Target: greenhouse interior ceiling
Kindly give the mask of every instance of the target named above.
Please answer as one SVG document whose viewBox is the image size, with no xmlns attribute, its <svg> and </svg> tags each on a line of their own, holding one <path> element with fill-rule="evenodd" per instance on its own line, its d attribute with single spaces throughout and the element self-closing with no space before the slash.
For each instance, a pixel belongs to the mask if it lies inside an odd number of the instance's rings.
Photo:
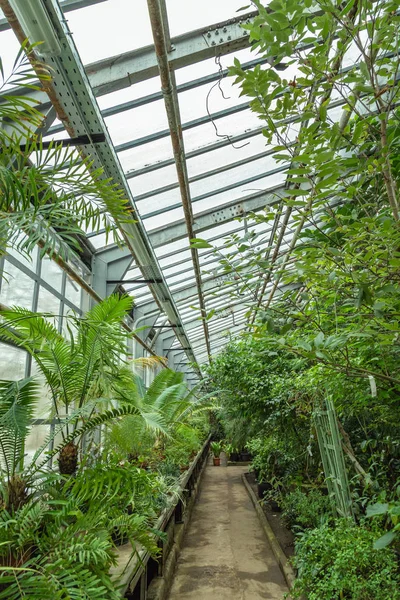
<svg viewBox="0 0 400 600">
<path fill-rule="evenodd" d="M 199 238 L 224 250 L 224 238 L 229 235 L 246 236 L 249 215 L 278 204 L 287 187 L 287 165 L 275 161 L 273 144 L 266 142 L 261 123 L 227 72 L 237 58 L 245 69 L 267 62 L 251 53 L 249 36 L 241 26 L 249 22 L 255 11 L 240 11 L 241 1 L 195 3 L 174 1 L 144 2 L 66 0 L 58 3 L 43 1 L 45 15 L 54 29 L 57 47 L 43 58 L 51 69 L 51 81 L 45 89 L 30 92 L 44 118 L 40 128 L 44 141 L 82 138 L 78 149 L 122 187 L 130 201 L 132 221 L 112 225 L 120 229 L 124 244 L 116 243 L 113 234 L 101 227 L 87 230 L 76 266 L 78 276 L 102 299 L 116 290 L 124 290 L 134 297 L 134 322 L 147 329 L 138 334 L 146 351 L 168 356 L 170 366 L 188 371 L 188 378 L 195 382 L 201 374 L 201 364 L 226 343 L 227 336 L 241 331 L 249 320 L 249 305 L 269 296 L 274 283 L 271 277 L 254 290 L 220 271 L 216 255 L 206 247 L 190 247 L 190 239 Z M 2 2 L 4 14 L 0 23 L 4 70 L 10 67 L 26 34 L 8 11 L 15 3 Z M 273 252 L 278 230 L 280 255 L 288 248 L 296 226 L 294 220 L 278 214 L 270 226 L 256 225 L 260 247 Z M 292 139 L 297 135 L 298 125 L 293 118 L 286 135 Z M 32 265 L 23 264 L 21 282 L 31 275 Z M 74 290 L 79 283 L 67 273 L 67 286 Z M 6 305 L 12 301 L 3 290 L 1 300 Z M 283 67 L 294 78 L 296 66 Z M 81 309 L 72 300 L 66 299 L 66 305 Z"/>
</svg>

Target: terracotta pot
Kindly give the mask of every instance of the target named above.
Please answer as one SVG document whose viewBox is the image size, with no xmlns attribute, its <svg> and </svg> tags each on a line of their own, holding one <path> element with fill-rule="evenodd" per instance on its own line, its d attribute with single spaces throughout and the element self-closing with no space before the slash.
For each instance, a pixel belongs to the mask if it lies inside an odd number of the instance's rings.
<svg viewBox="0 0 400 600">
<path fill-rule="evenodd" d="M 220 466 L 220 457 L 213 457 L 213 462 L 214 466 Z"/>
</svg>

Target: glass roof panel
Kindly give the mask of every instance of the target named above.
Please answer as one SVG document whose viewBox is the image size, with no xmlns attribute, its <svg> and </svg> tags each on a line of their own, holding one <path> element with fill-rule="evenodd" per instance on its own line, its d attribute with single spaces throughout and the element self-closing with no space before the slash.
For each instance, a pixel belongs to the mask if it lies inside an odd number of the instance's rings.
<svg viewBox="0 0 400 600">
<path fill-rule="evenodd" d="M 180 192 L 178 188 L 159 194 L 150 197 L 143 200 L 138 200 L 136 204 L 140 212 L 143 216 L 158 210 L 166 209 L 168 207 L 172 205 L 181 204 L 181 197 Z"/>
<path fill-rule="evenodd" d="M 130 172 L 128 180 L 129 184 L 134 196 L 139 196 L 143 194 L 155 191 L 163 186 L 174 184 L 178 183 L 175 164 L 169 166 L 145 173 L 135 176 L 135 171 Z"/>
<path fill-rule="evenodd" d="M 197 148 L 205 146 L 213 142 L 219 141 L 222 138 L 227 139 L 227 136 L 233 136 L 242 133 L 246 130 L 252 130 L 257 128 L 261 125 L 258 116 L 248 108 L 247 110 L 216 120 L 215 124 L 217 127 L 217 132 L 212 122 L 184 131 L 183 134 L 186 152 L 189 152 Z"/>
<path fill-rule="evenodd" d="M 184 219 L 183 207 L 182 206 L 173 210 L 155 215 L 149 218 L 144 218 L 143 221 L 148 232 L 153 230 L 175 222 Z M 188 246 L 188 242 L 186 238 L 186 243 Z"/>
<path fill-rule="evenodd" d="M 258 179 L 254 182 L 244 183 L 243 185 L 219 194 L 207 197 L 199 201 L 193 202 L 193 211 L 196 215 L 206 210 L 213 209 L 217 210 L 224 207 L 224 205 L 236 200 L 240 201 L 241 198 L 263 193 L 263 192 L 272 190 L 277 186 L 282 186 L 285 181 L 285 173 L 276 173 L 272 175 Z"/>
<path fill-rule="evenodd" d="M 105 121 L 114 143 L 116 145 L 146 136 L 151 134 L 155 131 L 164 130 L 168 128 L 168 123 L 163 99 L 155 102 L 113 115 L 105 118 Z M 148 118 L 151 113 L 151 119 Z"/>
<path fill-rule="evenodd" d="M 110 2 L 102 2 L 67 14 L 68 23 L 73 35 L 84 65 L 90 63 L 151 44 L 153 39 L 151 29 L 146 0 L 136 0 L 132 2 L 125 0 L 114 0 Z"/>
<path fill-rule="evenodd" d="M 205 172 L 225 166 L 228 164 L 242 160 L 247 157 L 254 156 L 266 150 L 266 139 L 259 131 L 258 135 L 250 137 L 244 141 L 242 141 L 233 145 L 228 141 L 227 145 L 218 149 L 207 152 L 194 158 L 189 158 L 187 162 L 188 166 L 189 178 Z"/>
<path fill-rule="evenodd" d="M 206 212 L 211 214 L 228 204 L 259 195 L 284 184 L 285 174 L 273 159 L 261 130 L 263 123 L 246 105 L 246 97 L 239 97 L 240 91 L 233 79 L 225 77 L 218 81 L 220 70 L 232 65 L 235 55 L 243 63 L 258 58 L 248 49 L 192 64 L 176 71 L 177 84 L 192 82 L 206 75 L 210 76 L 208 82 L 178 94 L 186 151 L 192 155 L 187 161 L 194 217 Z M 158 76 L 99 98 L 99 105 L 104 112 L 105 121 L 120 158 L 144 225 L 154 246 L 168 235 L 169 226 L 180 220 L 178 231 L 171 229 L 171 238 L 180 236 L 185 230 L 181 200 L 173 157 L 164 102 L 160 96 L 160 81 Z M 104 2 L 70 13 L 67 17 L 83 62 L 88 63 L 135 49 L 153 43 L 146 0 Z M 219 272 L 219 262 L 210 249 L 199 249 L 199 254 L 206 308 L 218 311 L 209 326 L 213 348 L 228 330 L 240 331 L 245 320 L 246 303 L 254 299 L 252 288 L 239 294 L 239 286 L 230 274 L 224 275 Z M 194 339 L 200 356 L 206 355 L 202 322 L 196 323 L 199 313 L 189 307 L 198 305 L 196 282 L 187 237 L 157 247 L 155 251 L 184 321 L 190 324 L 190 339 Z M 171 35 L 175 36 L 238 16 L 243 0 L 204 0 L 200 3 L 193 1 L 167 0 Z M 231 253 L 224 239 L 234 232 L 243 237 L 246 223 L 232 220 L 202 231 L 204 221 L 198 219 L 197 236 L 209 240 L 218 247 L 220 256 Z M 133 265 L 124 277 L 125 286 L 137 299 L 137 304 L 151 303 L 154 299 L 146 284 L 131 283 L 129 279 L 141 279 L 142 275 L 137 266 Z M 252 244 L 267 253 L 273 225 L 272 221 L 249 228 L 260 234 Z M 294 210 L 279 250 L 279 260 L 285 262 L 296 222 Z M 103 229 L 89 233 L 94 248 L 102 248 L 107 242 Z M 351 47 L 345 57 L 345 66 L 359 59 L 358 51 Z M 337 121 L 341 113 L 340 106 L 328 110 L 328 118 Z M 286 79 L 293 79 L 298 67 L 294 62 L 285 72 Z M 12 32 L 4 32 L 1 40 L 11 39 L 18 50 L 18 44 Z M 290 140 L 298 134 L 298 124 L 290 126 Z M 46 137 L 58 139 L 67 136 L 64 130 Z M 152 94 L 159 98 L 145 104 L 145 98 Z M 259 275 L 254 268 L 251 283 L 256 283 Z M 184 125 L 194 120 L 199 122 L 190 129 Z M 293 258 L 284 268 L 294 268 Z M 160 315 L 157 322 L 165 321 L 165 315 Z M 233 144 L 229 136 L 239 136 Z M 267 287 L 266 295 L 272 287 L 271 282 Z M 221 218 L 230 218 L 228 211 Z M 210 114 L 215 118 L 213 125 Z"/>
<path fill-rule="evenodd" d="M 189 244 L 187 239 L 181 239 L 183 240 L 178 240 L 172 243 L 166 244 L 159 247 L 155 249 L 155 252 L 158 257 L 162 257 L 166 255 L 172 253 L 176 254 L 179 250 L 184 249 L 186 250 Z"/>
<path fill-rule="evenodd" d="M 172 158 L 173 154 L 171 141 L 169 137 L 165 137 L 165 138 L 144 144 L 137 147 L 119 151 L 119 159 L 123 168 L 126 171 L 141 168 L 149 164 L 167 159 Z"/>
<path fill-rule="evenodd" d="M 222 187 L 239 182 L 260 174 L 265 174 L 272 169 L 276 168 L 277 164 L 272 156 L 263 156 L 262 158 L 251 160 L 253 161 L 237 165 L 233 168 L 219 172 L 209 177 L 191 183 L 191 191 L 193 197 L 206 193 L 210 193 Z M 266 151 L 269 147 L 265 146 Z"/>
<path fill-rule="evenodd" d="M 193 89 L 187 90 L 178 94 L 180 106 L 181 119 L 183 123 L 200 117 L 230 108 L 234 106 L 246 103 L 246 97 L 240 97 L 240 87 L 232 85 L 234 79 L 225 77 L 219 81 L 197 86 Z M 218 67 L 215 67 L 216 72 Z"/>
<path fill-rule="evenodd" d="M 154 77 L 144 81 L 138 82 L 128 88 L 124 88 L 102 96 L 98 97 L 97 101 L 102 111 L 109 108 L 117 106 L 136 99 L 145 97 L 155 93 L 160 92 L 160 81 L 158 77 Z M 151 107 L 151 103 L 147 105 Z"/>
<path fill-rule="evenodd" d="M 219 0 L 216 4 L 215 0 L 204 0 L 200 3 L 196 0 L 186 0 L 184 4 L 179 0 L 167 0 L 167 8 L 169 20 L 171 36 L 176 36 L 190 30 L 206 27 L 211 24 L 232 18 L 235 14 L 243 5 L 242 0 Z"/>
</svg>

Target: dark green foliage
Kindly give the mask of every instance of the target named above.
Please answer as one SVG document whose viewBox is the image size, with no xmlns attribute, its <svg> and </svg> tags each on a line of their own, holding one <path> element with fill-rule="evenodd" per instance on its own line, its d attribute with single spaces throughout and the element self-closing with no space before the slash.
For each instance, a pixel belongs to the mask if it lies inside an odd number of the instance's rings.
<svg viewBox="0 0 400 600">
<path fill-rule="evenodd" d="M 324 522 L 332 522 L 332 517 L 331 506 L 329 497 L 317 489 L 311 489 L 307 492 L 303 492 L 300 488 L 293 491 L 283 494 L 280 503 L 282 511 L 282 519 L 286 526 L 295 532 L 300 530 L 313 529 L 318 527 Z"/>
<path fill-rule="evenodd" d="M 299 598 L 305 593 L 308 600 L 336 600 L 340 598 L 352 600 L 398 600 L 400 596 L 400 577 L 395 553 L 391 549 L 379 550 L 373 549 L 373 543 L 380 532 L 370 530 L 363 526 L 358 526 L 348 519 L 341 519 L 336 522 L 334 527 L 325 524 L 318 528 L 304 533 L 297 539 L 294 563 L 298 570 L 298 577 L 294 586 L 294 597 Z"/>
<path fill-rule="evenodd" d="M 131 298 L 111 296 L 88 312 L 82 319 L 70 318 L 76 333 L 65 340 L 44 317 L 22 309 L 3 311 L 2 335 L 28 350 L 37 362 L 51 393 L 54 412 L 59 415 L 67 414 L 56 426 L 54 432 L 37 451 L 30 464 L 23 465 L 23 451 L 37 401 L 38 385 L 31 379 L 14 382 L 0 382 L 0 440 L 1 462 L 0 561 L 3 570 L 0 582 L 0 598 L 60 599 L 117 600 L 120 596 L 109 572 L 116 560 L 115 544 L 130 541 L 134 550 L 145 548 L 154 556 L 158 554 L 157 535 L 154 526 L 161 511 L 176 498 L 181 467 L 187 468 L 200 447 L 207 432 L 202 415 L 207 406 L 205 399 L 187 391 L 182 375 L 166 369 L 157 374 L 148 390 L 144 391 L 137 377 L 119 357 L 125 348 L 126 334 L 121 331 L 121 322 L 131 305 Z M 111 427 L 112 434 L 102 455 L 87 452 L 90 447 L 98 450 L 90 438 L 91 433 L 102 426 Z M 167 456 L 175 470 L 164 477 L 160 466 Z M 58 472 L 49 471 L 49 459 L 58 456 Z M 62 441 L 51 451 L 47 451 L 49 442 L 60 437 Z M 142 456 L 132 454 L 140 448 Z"/>
<path fill-rule="evenodd" d="M 296 462 L 296 458 L 292 448 L 285 444 L 285 440 L 275 435 L 266 437 L 254 438 L 247 443 L 247 447 L 252 456 L 252 468 L 256 471 L 258 482 L 280 483 L 287 482 L 300 466 Z"/>
</svg>

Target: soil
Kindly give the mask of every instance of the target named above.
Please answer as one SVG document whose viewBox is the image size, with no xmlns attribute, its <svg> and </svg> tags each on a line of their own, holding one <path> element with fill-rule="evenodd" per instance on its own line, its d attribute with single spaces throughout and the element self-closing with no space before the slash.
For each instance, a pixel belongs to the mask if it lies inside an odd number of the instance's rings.
<svg viewBox="0 0 400 600">
<path fill-rule="evenodd" d="M 282 549 L 288 558 L 292 557 L 294 554 L 294 535 L 282 522 L 280 513 L 273 511 L 268 504 L 261 504 L 264 513 L 274 533 L 277 538 Z M 257 483 L 253 471 L 245 475 L 253 490 L 254 494 L 258 497 Z"/>
</svg>

